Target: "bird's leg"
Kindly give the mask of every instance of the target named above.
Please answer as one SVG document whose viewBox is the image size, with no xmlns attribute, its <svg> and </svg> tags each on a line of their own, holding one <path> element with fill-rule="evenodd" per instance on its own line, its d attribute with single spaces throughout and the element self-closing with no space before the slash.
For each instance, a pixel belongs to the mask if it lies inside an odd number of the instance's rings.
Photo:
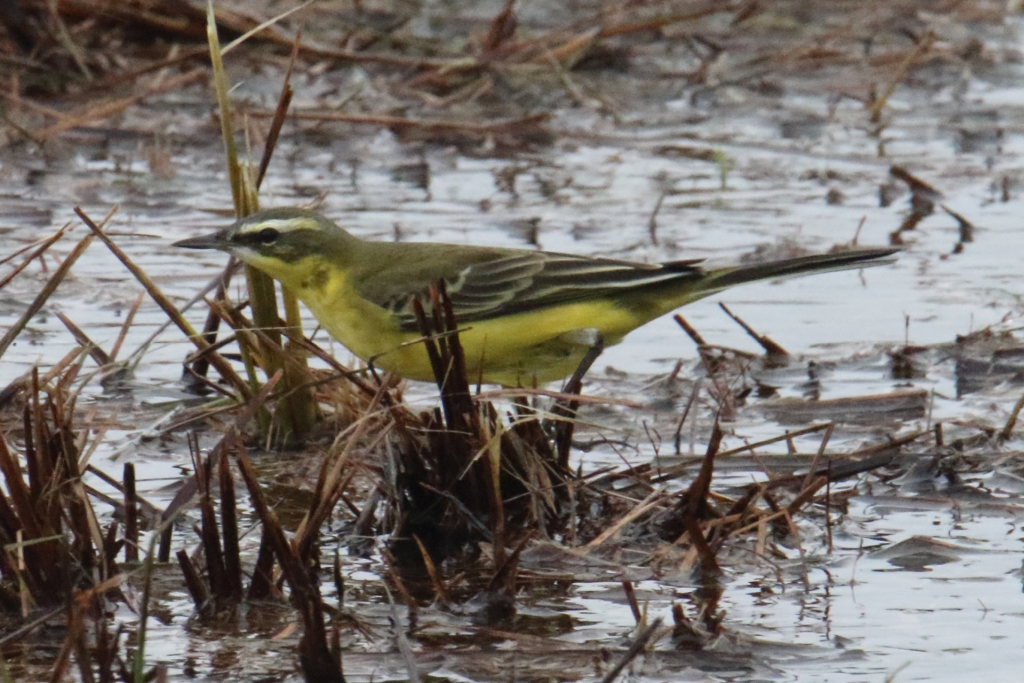
<svg viewBox="0 0 1024 683">
<path fill-rule="evenodd" d="M 571 377 L 564 387 L 562 391 L 569 394 L 577 394 L 581 391 L 583 378 L 597 359 L 604 351 L 604 337 L 597 328 L 584 328 L 566 333 L 560 336 L 560 339 L 586 345 L 588 349 Z"/>
<path fill-rule="evenodd" d="M 604 350 L 604 337 L 597 328 L 583 328 L 560 335 L 560 339 L 572 343 L 587 345 L 587 350 L 573 374 L 562 390 L 566 394 L 578 395 L 581 391 L 583 378 L 593 364 Z M 564 471 L 568 468 L 568 461 L 577 410 L 580 403 L 572 398 L 564 401 L 560 399 L 553 408 L 552 413 L 560 418 L 555 427 L 554 442 L 560 469 Z"/>
</svg>

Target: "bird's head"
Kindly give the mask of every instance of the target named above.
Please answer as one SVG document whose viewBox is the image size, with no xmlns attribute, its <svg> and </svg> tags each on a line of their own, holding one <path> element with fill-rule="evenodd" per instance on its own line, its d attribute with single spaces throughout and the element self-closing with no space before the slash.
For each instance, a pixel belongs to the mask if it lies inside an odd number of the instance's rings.
<svg viewBox="0 0 1024 683">
<path fill-rule="evenodd" d="M 316 262 L 343 259 L 356 239 L 328 219 L 313 211 L 294 208 L 277 208 L 260 211 L 240 219 L 230 226 L 214 233 L 176 242 L 175 246 L 196 249 L 218 249 L 229 253 L 244 262 L 265 272 L 288 285 L 294 286 L 306 278 Z"/>
</svg>

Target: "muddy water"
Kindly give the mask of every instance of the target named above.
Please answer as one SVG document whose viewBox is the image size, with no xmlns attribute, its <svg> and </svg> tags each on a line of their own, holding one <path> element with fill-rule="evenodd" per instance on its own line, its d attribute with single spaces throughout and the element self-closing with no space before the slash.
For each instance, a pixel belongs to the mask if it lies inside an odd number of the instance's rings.
<svg viewBox="0 0 1024 683">
<path fill-rule="evenodd" d="M 789 367 L 760 375 L 779 390 L 775 399 L 750 399 L 727 429 L 726 449 L 775 435 L 783 429 L 769 401 L 805 396 L 811 373 L 820 399 L 925 390 L 927 415 L 838 426 L 829 448 L 846 450 L 945 422 L 948 438 L 976 435 L 978 425 L 1000 428 L 1022 388 L 1012 371 L 965 394 L 948 346 L 922 354 L 922 377 L 893 380 L 887 351 L 903 344 L 942 345 L 985 327 L 1016 333 L 1024 307 L 1020 272 L 1024 99 L 1021 65 L 1008 61 L 983 74 L 919 79 L 895 93 L 888 126 L 877 135 L 857 101 L 833 102 L 810 76 L 769 99 L 725 85 L 704 96 L 660 91 L 616 122 L 594 110 L 566 107 L 555 112 L 555 145 L 497 158 L 478 150 L 403 145 L 389 131 L 287 128 L 264 188 L 263 207 L 306 204 L 319 198 L 321 210 L 361 237 L 517 246 L 650 261 L 690 258 L 733 262 L 752 252 L 826 251 L 839 243 L 886 244 L 909 212 L 909 194 L 898 184 L 894 202 L 880 206 L 880 186 L 891 184 L 889 165 L 901 164 L 943 193 L 941 203 L 975 225 L 974 241 L 955 254 L 959 223 L 940 208 L 903 236 L 904 249 L 895 265 L 743 287 L 689 306 L 682 312 L 709 342 L 754 352 L 760 349 L 716 306 L 720 301 L 795 355 Z M 819 523 L 801 523 L 801 545 L 766 564 L 740 552 L 728 561 L 721 604 L 726 635 L 704 653 L 681 652 L 666 638 L 633 666 L 633 676 L 646 680 L 833 681 L 1012 679 L 1023 662 L 1019 438 L 961 463 L 958 481 L 931 471 L 883 483 L 872 478 L 846 486 L 850 507 L 835 518 L 831 554 Z M 29 146 L 7 148 L 0 157 L 0 236 L 5 254 L 73 220 L 77 204 L 97 219 L 118 204 L 108 232 L 179 304 L 191 299 L 224 263 L 223 255 L 175 251 L 170 242 L 223 225 L 230 200 L 206 91 L 196 88 L 140 108 L 114 129 L 78 131 L 44 154 Z M 483 631 L 466 611 L 422 610 L 415 647 L 423 671 L 451 679 L 506 680 L 511 665 L 524 680 L 591 679 L 601 675 L 599 648 L 622 646 L 635 627 L 616 572 L 593 572 L 564 589 L 539 584 L 525 593 L 510 635 Z M 643 409 L 594 408 L 580 438 L 614 438 L 630 445 L 573 454 L 584 469 L 661 459 L 669 467 L 691 451 L 702 453 L 712 412 L 702 404 L 676 455 L 669 436 L 699 372 L 694 346 L 669 317 L 633 333 L 598 361 L 587 391 L 641 403 Z M 157 333 L 166 318 L 146 300 L 128 334 L 120 357 L 139 351 L 129 389 L 111 394 L 92 381 L 85 385 L 83 411 L 108 432 L 91 463 L 117 477 L 126 458 L 138 463 L 143 496 L 165 506 L 189 461 L 183 439 L 156 440 L 152 432 L 193 399 L 177 381 L 188 346 L 175 329 Z M 172 680 L 294 680 L 294 634 L 268 640 L 287 626 L 290 614 L 254 607 L 241 625 L 201 626 L 191 622 L 192 605 L 178 586 L 165 593 L 151 625 L 150 658 L 168 663 Z M 64 312 L 107 350 L 141 288 L 102 245 L 95 244 L 0 364 L 0 387 L 37 364 L 45 368 L 75 345 L 53 312 Z M 380 563 L 353 559 L 345 563 L 349 606 L 378 630 L 375 638 L 347 635 L 345 665 L 349 680 L 402 679 L 407 673 L 388 636 L 392 613 L 381 588 Z M 692 601 L 697 585 L 669 570 L 654 573 L 640 557 L 625 556 L 650 615 L 669 617 L 672 601 Z M 57 264 L 53 257 L 36 264 L 0 292 L 0 330 L 12 324 Z M 720 463 L 715 487 L 737 486 L 764 476 L 754 459 Z M 276 89 L 280 75 L 271 71 L 249 78 L 236 97 L 265 98 Z M 296 106 L 314 105 L 319 88 L 313 77 L 296 87 Z M 986 39 L 1019 51 L 1015 23 Z M 52 251 L 61 258 L 86 231 L 79 226 Z M 713 150 L 720 163 L 690 158 L 683 148 Z M 795 440 L 799 453 L 814 453 L 820 434 Z M 430 169 L 426 188 L 409 181 L 420 162 Z M 412 400 L 429 405 L 433 389 L 415 385 Z M 661 382 L 681 359 L 680 387 Z M 320 333 L 316 338 L 344 361 L 347 353 Z M 195 542 L 190 530 L 181 529 L 176 544 Z M 784 444 L 761 450 L 764 456 L 787 453 Z"/>
</svg>

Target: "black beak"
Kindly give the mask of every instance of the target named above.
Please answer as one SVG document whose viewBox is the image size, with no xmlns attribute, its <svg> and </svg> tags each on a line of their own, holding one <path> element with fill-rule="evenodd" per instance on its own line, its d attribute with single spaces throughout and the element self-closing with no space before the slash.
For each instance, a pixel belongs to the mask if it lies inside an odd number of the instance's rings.
<svg viewBox="0 0 1024 683">
<path fill-rule="evenodd" d="M 231 229 L 226 229 L 210 234 L 186 239 L 175 242 L 172 246 L 194 249 L 218 249 L 225 250 L 230 244 L 230 239 Z"/>
</svg>

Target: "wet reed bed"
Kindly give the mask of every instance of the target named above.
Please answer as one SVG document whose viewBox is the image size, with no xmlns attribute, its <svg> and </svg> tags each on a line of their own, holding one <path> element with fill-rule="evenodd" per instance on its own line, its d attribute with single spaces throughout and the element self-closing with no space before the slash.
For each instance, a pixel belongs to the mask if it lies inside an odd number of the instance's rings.
<svg viewBox="0 0 1024 683">
<path fill-rule="evenodd" d="M 193 327 L 140 266 L 106 234 L 106 223 L 78 212 L 89 231 L 66 256 L 15 326 L 0 339 L 0 358 L 95 240 L 111 250 L 196 349 L 183 363 L 193 390 L 213 398 L 161 430 L 170 439 L 188 429 L 225 434 L 206 454 L 194 432 L 186 439 L 193 470 L 168 508 L 160 511 L 138 494 L 136 467 L 127 462 L 121 482 L 88 464 L 103 432 L 82 426 L 76 391 L 102 377 L 132 381 L 119 341 L 106 352 L 68 315 L 60 319 L 78 346 L 50 369 L 35 368 L 0 391 L 0 544 L 0 606 L 4 612 L 0 649 L 51 647 L 50 679 L 142 681 L 167 675 L 145 655 L 154 573 L 174 558 L 174 582 L 191 597 L 199 630 L 260 604 L 287 605 L 303 627 L 294 658 L 307 681 L 342 681 L 345 636 L 356 632 L 380 651 L 397 648 L 413 681 L 431 664 L 414 649 L 448 648 L 455 641 L 434 635 L 415 615 L 429 608 L 469 622 L 480 642 L 529 640 L 516 626 L 516 614 L 535 590 L 567 590 L 581 580 L 571 560 L 598 558 L 612 568 L 637 626 L 610 658 L 603 680 L 613 681 L 633 659 L 655 646 L 675 652 L 701 651 L 729 636 L 730 625 L 720 604 L 730 567 L 740 555 L 767 565 L 793 551 L 804 556 L 802 526 L 831 532 L 858 480 L 890 480 L 925 460 L 950 481 L 959 475 L 949 453 L 1010 440 L 1024 399 L 1002 428 L 957 441 L 945 438 L 941 423 L 844 453 L 828 452 L 835 424 L 844 420 L 921 419 L 930 401 L 922 392 L 828 400 L 777 401 L 766 408 L 779 424 L 817 423 L 734 449 L 721 448 L 728 426 L 748 399 L 770 399 L 775 388 L 756 381 L 750 367 L 781 367 L 792 361 L 785 349 L 733 316 L 765 349 L 764 358 L 709 344 L 681 316 L 677 319 L 698 346 L 703 376 L 674 418 L 677 454 L 685 422 L 715 415 L 705 452 L 669 467 L 653 462 L 594 472 L 569 469 L 578 415 L 593 397 L 581 396 L 583 371 L 563 392 L 528 391 L 495 403 L 466 377 L 455 319 L 440 282 L 421 303 L 418 320 L 439 389 L 438 406 L 423 412 L 404 402 L 401 385 L 369 368 L 347 369 L 303 334 L 293 299 L 279 313 L 273 285 L 250 273 L 246 302 L 230 300 L 232 265 L 211 285 L 203 327 Z M 342 48 L 325 48 L 278 24 L 261 33 L 251 59 L 275 65 L 289 52 L 288 73 L 317 59 L 378 69 L 408 108 L 403 115 L 290 108 L 292 90 L 286 77 L 275 111 L 231 105 L 216 33 L 236 37 L 258 26 L 264 17 L 225 11 L 189 12 L 173 25 L 161 3 L 140 2 L 133 12 L 100 0 L 63 3 L 41 23 L 42 3 L 25 1 L 3 17 L 9 37 L 29 56 L 2 65 L 23 75 L 24 92 L 9 98 L 26 125 L 9 135 L 41 142 L 208 77 L 205 47 L 187 43 L 212 36 L 214 76 L 237 216 L 252 212 L 284 119 L 388 127 L 402 140 L 508 151 L 552 142 L 549 112 L 516 108 L 517 78 L 591 108 L 614 110 L 589 83 L 588 72 L 634 68 L 652 43 L 680 43 L 691 53 L 692 70 L 659 74 L 700 85 L 734 53 L 744 54 L 733 82 L 767 88 L 779 73 L 837 69 L 864 48 L 854 27 L 768 56 L 742 51 L 758 5 L 693 5 L 681 13 L 652 2 L 634 14 L 609 12 L 528 35 L 511 0 L 462 54 L 408 40 L 396 30 L 347 33 Z M 866 119 L 882 131 L 891 98 L 914 67 L 986 59 L 983 46 L 961 45 L 922 30 L 882 36 L 861 77 L 880 88 L 854 82 L 843 96 L 863 99 Z M 306 446 L 320 462 L 299 520 L 283 521 L 261 453 L 282 447 Z M 673 601 L 671 626 L 651 617 L 628 572 L 635 566 L 685 575 L 699 585 L 689 606 Z M 391 607 L 389 639 L 345 600 L 344 568 L 349 559 L 368 558 Z M 128 72 L 103 55 L 114 41 L 87 33 L 89 20 L 111 35 L 158 26 L 180 50 L 150 61 L 134 54 Z M 798 466 L 764 467 L 760 481 L 740 487 L 717 482 L 722 463 L 778 443 L 785 443 Z M 910 187 L 912 214 L 891 239 L 896 243 L 936 206 L 940 192 L 896 166 L 891 175 Z M 241 114 L 270 121 L 268 130 L 248 129 L 246 135 L 267 140 L 258 170 L 239 163 L 234 124 Z M 0 281 L 0 289 L 78 226 L 68 227 L 3 259 L 20 263 Z M 962 354 L 965 385 L 1012 366 L 1009 352 L 972 363 Z M 914 376 L 927 352 L 908 345 L 893 355 L 893 378 Z M 694 23 L 721 14 L 733 21 L 727 35 L 693 33 Z M 132 92 L 111 101 L 97 97 L 113 79 L 139 81 Z M 34 104 L 31 94 L 64 91 L 63 110 Z M 794 439 L 820 433 L 820 445 L 810 454 L 797 454 Z M 957 250 L 973 240 L 971 222 L 950 212 L 961 223 Z M 534 641 L 533 650 L 558 655 L 558 644 Z M 58 63 L 69 82 L 45 82 Z M 882 15 L 865 12 L 856 26 L 869 26 Z M 93 476 L 122 496 L 101 493 Z M 101 369 L 96 376 L 82 371 L 89 361 Z M 56 640 L 45 625 L 63 624 Z M 99 44 L 77 50 L 88 35 Z M 331 446 L 313 452 L 327 433 Z"/>
<path fill-rule="evenodd" d="M 801 546 L 802 526 L 811 525 L 830 533 L 860 477 L 890 479 L 925 459 L 945 457 L 941 425 L 847 453 L 828 452 L 834 422 L 823 422 L 724 451 L 723 415 L 750 395 L 750 364 L 791 363 L 781 346 L 750 329 L 767 351 L 762 359 L 711 346 L 691 327 L 707 378 L 680 407 L 680 425 L 697 411 L 718 416 L 705 453 L 670 467 L 651 462 L 603 472 L 572 471 L 565 466 L 581 404 L 579 381 L 562 393 L 527 391 L 496 405 L 466 376 L 455 319 L 442 282 L 422 302 L 417 317 L 439 387 L 439 406 L 420 412 L 403 402 L 401 386 L 374 371 L 346 369 L 306 338 L 291 340 L 332 368 L 315 382 L 321 415 L 333 408 L 336 435 L 321 462 L 300 521 L 282 525 L 261 474 L 259 413 L 276 413 L 284 371 L 280 369 L 257 389 L 225 372 L 217 384 L 232 401 L 227 413 L 221 394 L 188 417 L 188 426 L 231 418 L 218 444 L 204 454 L 194 434 L 188 438 L 193 468 L 171 506 L 161 512 L 137 494 L 135 466 L 125 465 L 123 481 L 105 480 L 122 494 L 119 500 L 89 484 L 89 459 L 103 433 L 74 427 L 77 391 L 116 367 L 119 348 L 100 353 L 69 316 L 64 324 L 80 346 L 51 371 L 34 370 L 4 390 L 0 533 L 6 550 L 0 561 L 0 603 L 10 615 L 3 644 L 31 647 L 44 623 L 65 624 L 51 663 L 54 680 L 73 668 L 81 680 L 133 680 L 154 670 L 146 657 L 144 624 L 150 598 L 125 600 L 125 584 L 146 597 L 154 568 L 173 557 L 180 571 L 176 579 L 194 600 L 196 624 L 219 623 L 243 605 L 288 604 L 303 627 L 294 656 L 307 680 L 342 680 L 343 642 L 350 633 L 380 643 L 381 632 L 343 599 L 345 557 L 373 559 L 381 583 L 410 617 L 392 637 L 412 673 L 424 666 L 411 648 L 431 644 L 435 636 L 421 635 L 414 614 L 426 608 L 473 616 L 476 632 L 485 639 L 513 628 L 520 603 L 553 574 L 572 586 L 571 555 L 598 558 L 618 568 L 624 597 L 638 628 L 616 659 L 623 665 L 655 642 L 678 651 L 699 651 L 730 634 L 720 603 L 729 566 L 744 554 L 768 564 Z M 724 461 L 819 432 L 820 446 L 810 457 L 792 456 L 804 465 L 741 488 L 716 486 L 715 474 Z M 674 603 L 670 625 L 647 616 L 626 565 L 689 574 L 701 587 L 688 604 Z M 225 346 L 259 330 L 236 307 L 210 299 L 209 306 L 226 334 L 200 351 L 213 367 L 233 367 Z M 84 212 L 81 220 L 124 261 L 173 320 L 181 314 Z M 173 546 L 168 529 L 184 530 L 194 521 L 197 537 Z M 113 618 L 118 603 L 138 611 L 140 621 Z M 550 557 L 542 571 L 522 558 L 540 552 Z M 92 377 L 81 369 L 90 362 L 104 369 Z"/>
<path fill-rule="evenodd" d="M 389 382 L 374 377 L 361 379 L 346 370 L 340 377 L 353 386 L 329 403 L 348 405 L 351 394 L 368 394 L 352 428 L 339 437 L 339 446 L 323 463 L 307 515 L 289 539 L 281 529 L 246 456 L 241 436 L 271 404 L 278 411 L 282 368 L 253 393 L 202 335 L 196 334 L 148 276 L 81 210 L 80 219 L 129 269 L 158 304 L 219 371 L 225 386 L 234 389 L 236 422 L 208 456 L 200 454 L 197 440 L 191 439 L 194 472 L 168 509 L 148 516 L 153 528 L 149 550 L 142 549 L 142 584 L 148 586 L 154 561 L 167 559 L 170 527 L 197 500 L 200 540 L 196 553 L 180 548 L 174 553 L 200 618 L 221 614 L 244 601 L 281 597 L 283 585 L 305 624 L 298 657 L 308 680 L 341 680 L 337 619 L 329 630 L 322 615 L 336 611 L 324 604 L 319 592 L 320 527 L 334 512 L 354 476 L 364 469 L 348 462 L 353 449 L 372 428 L 380 433 L 371 439 L 394 446 L 393 476 L 379 476 L 364 514 L 356 509 L 360 535 L 414 539 L 423 554 L 414 556 L 415 565 L 428 568 L 441 592 L 445 591 L 431 555 L 441 560 L 480 540 L 493 546 L 495 571 L 488 585 L 509 605 L 514 602 L 516 557 L 532 533 L 522 534 L 525 526 L 545 526 L 559 487 L 550 483 L 567 478 L 557 466 L 556 449 L 535 416 L 506 429 L 492 403 L 475 404 L 471 399 L 451 308 L 442 288 L 435 290 L 431 318 L 420 315 L 442 389 L 442 409 L 417 415 L 405 407 Z M 60 519 L 99 524 L 81 475 L 79 453 L 66 450 L 73 441 L 63 420 L 66 400 L 44 404 L 61 425 L 56 441 L 41 421 L 38 370 L 27 381 L 19 381 L 6 390 L 9 409 L 31 388 L 36 401 L 25 407 L 26 423 L 37 426 L 21 438 L 32 490 L 30 496 L 20 483 L 18 458 L 5 448 L 2 466 L 17 512 L 5 522 L 19 561 L 0 565 L 4 575 L 50 599 L 62 595 L 40 577 L 74 586 L 66 571 L 58 575 L 42 570 L 58 562 L 49 545 L 71 535 L 74 562 L 89 576 L 100 561 L 106 574 L 122 576 L 113 559 L 124 545 L 126 562 L 140 559 L 139 508 L 134 466 L 126 466 L 123 484 L 106 480 L 124 492 L 124 504 L 114 506 L 124 519 L 125 532 L 119 540 L 116 521 L 104 532 L 79 526 L 64 531 Z M 264 534 L 247 583 L 244 587 L 234 476 L 242 477 Z M 125 672 L 144 661 L 145 598 L 132 667 L 116 650 L 120 629 L 110 645 L 112 624 L 92 615 L 102 677 L 115 660 Z M 88 358 L 108 369 L 114 357 L 93 346 L 85 333 L 69 317 L 63 323 L 82 345 L 54 379 L 66 393 Z M 69 611 L 70 635 L 83 680 L 92 660 L 82 644 L 86 631 L 84 606 Z M 212 300 L 209 309 L 234 329 L 229 339 L 236 342 L 246 334 L 260 334 L 252 323 Z M 42 497 L 42 482 L 54 480 L 77 495 L 61 498 L 64 507 Z M 55 663 L 54 676 L 62 676 L 72 649 L 68 645 Z M 66 448 L 56 455 L 35 445 L 54 442 Z M 93 556 L 89 539 L 102 539 L 100 560 Z M 406 563 L 407 554 L 387 551 L 394 564 Z M 223 413 L 222 399 L 215 399 L 208 415 Z M 387 508 L 378 527 L 377 500 Z M 214 490 L 219 488 L 220 516 L 215 511 Z M 9 608 L 19 604 L 17 592 L 11 590 Z M 46 514 L 41 521 L 33 516 L 40 505 Z M 571 418 L 573 410 L 564 407 L 561 418 Z M 502 456 L 513 459 L 513 468 L 502 464 Z M 562 429 L 562 439 L 571 439 L 571 430 Z M 27 612 L 27 597 L 20 603 Z"/>
<path fill-rule="evenodd" d="M 721 84 L 769 94 L 784 88 L 785 79 L 803 78 L 803 88 L 861 104 L 864 124 L 884 145 L 882 133 L 893 114 L 888 103 L 920 69 L 984 68 L 1004 58 L 998 48 L 947 30 L 948 26 L 983 23 L 998 26 L 1012 10 L 1004 3 L 987 2 L 934 7 L 924 17 L 913 0 L 885 3 L 822 2 L 726 3 L 654 1 L 573 11 L 508 2 L 490 17 L 469 3 L 461 16 L 433 9 L 382 3 L 356 3 L 341 10 L 301 4 L 276 17 L 265 4 L 212 5 L 209 13 L 188 3 L 170 5 L 156 0 L 68 0 L 55 4 L 40 0 L 15 0 L 0 15 L 1 76 L 14 87 L 4 96 L 16 112 L 2 144 L 25 140 L 40 143 L 109 118 L 156 97 L 195 86 L 211 77 L 205 41 L 210 20 L 225 40 L 247 42 L 226 46 L 263 67 L 277 67 L 294 50 L 301 68 L 320 63 L 333 70 L 355 67 L 377 78 L 404 110 L 399 115 L 356 97 L 344 111 L 310 102 L 290 113 L 292 119 L 317 128 L 326 124 L 388 128 L 404 141 L 512 151 L 547 146 L 566 133 L 586 135 L 588 131 L 555 130 L 550 111 L 559 106 L 583 107 L 618 122 L 629 107 L 600 77 L 638 72 L 658 80 L 712 90 Z M 425 36 L 408 28 L 415 20 L 447 27 Z M 245 113 L 252 119 L 273 120 L 273 110 L 247 106 Z M 814 119 L 792 122 L 797 137 L 801 127 L 817 125 Z M 538 107 L 522 107 L 538 95 Z"/>
<path fill-rule="evenodd" d="M 723 427 L 752 393 L 750 365 L 777 366 L 791 361 L 782 347 L 735 318 L 766 350 L 763 358 L 709 345 L 682 317 L 679 321 L 697 343 L 706 381 L 695 389 L 680 414 L 678 430 L 695 411 L 718 415 L 704 456 L 671 469 L 646 463 L 611 472 L 588 473 L 567 469 L 578 412 L 585 403 L 580 378 L 550 400 L 526 389 L 503 406 L 489 401 L 466 375 L 455 318 L 440 282 L 420 304 L 418 320 L 439 388 L 439 407 L 419 412 L 403 402 L 400 386 L 369 369 L 346 369 L 295 329 L 282 336 L 330 368 L 306 379 L 322 417 L 333 409 L 333 425 L 341 431 L 324 457 L 301 521 L 286 528 L 280 522 L 252 454 L 252 444 L 272 444 L 264 425 L 277 422 L 286 367 L 262 366 L 266 382 L 253 384 L 250 371 L 236 369 L 247 354 L 227 355 L 228 346 L 247 339 L 256 361 L 268 357 L 266 333 L 224 294 L 206 303 L 222 330 L 197 332 L 139 266 L 83 211 L 81 222 L 121 261 L 198 350 L 187 362 L 207 361 L 220 377 L 200 382 L 218 395 L 174 428 L 233 417 L 222 440 L 206 455 L 190 437 L 193 471 L 169 508 L 160 512 L 137 496 L 134 467 L 125 467 L 119 502 L 85 484 L 89 456 L 103 434 L 74 433 L 75 392 L 92 379 L 81 370 L 90 360 L 110 376 L 118 369 L 119 344 L 106 353 L 67 315 L 62 322 L 80 346 L 50 371 L 35 370 L 3 390 L 5 412 L 22 418 L 4 421 L 3 471 L 10 500 L 0 499 L 0 526 L 8 552 L 0 566 L 6 587 L 0 601 L 18 615 L 7 642 L 33 643 L 34 632 L 48 621 L 63 620 L 66 628 L 51 665 L 55 681 L 74 664 L 80 678 L 136 680 L 153 670 L 144 653 L 151 573 L 173 555 L 180 570 L 180 584 L 193 599 L 198 624 L 211 623 L 259 601 L 290 605 L 303 627 L 295 657 L 307 680 L 343 680 L 343 635 L 356 631 L 372 641 L 381 635 L 343 604 L 342 553 L 374 559 L 380 581 L 409 615 L 408 626 L 395 630 L 395 646 L 406 654 L 411 678 L 421 668 L 410 643 L 422 643 L 412 614 L 431 605 L 459 616 L 472 612 L 481 637 L 512 628 L 520 604 L 538 584 L 536 569 L 522 570 L 523 554 L 554 548 L 611 562 L 627 577 L 624 550 L 633 564 L 690 575 L 702 586 L 690 607 L 675 602 L 670 626 L 649 618 L 629 578 L 620 581 L 637 626 L 631 645 L 618 654 L 623 665 L 656 641 L 684 651 L 698 651 L 729 635 L 720 605 L 727 568 L 739 553 L 770 564 L 793 544 L 803 556 L 801 524 L 831 529 L 853 488 L 838 485 L 869 473 L 888 479 L 913 462 L 898 458 L 904 446 L 936 445 L 910 459 L 931 458 L 943 443 L 941 427 L 915 432 L 843 456 L 827 453 L 833 423 L 817 424 L 802 433 L 822 432 L 821 444 L 803 472 L 776 474 L 740 490 L 716 488 L 715 473 L 720 459 L 796 438 L 795 432 L 722 453 Z M 143 593 L 135 630 L 109 615 L 125 581 Z M 805 401 L 805 410 L 787 409 L 796 422 L 828 418 L 826 401 Z M 26 316 L 39 311 L 75 261 L 66 259 Z M 197 519 L 198 539 L 174 548 L 170 529 L 184 526 Z M 245 546 L 246 518 L 259 522 L 260 544 Z M 887 413 L 887 399 L 862 397 L 867 414 Z M 567 562 L 558 581 L 571 585 L 577 580 Z M 856 411 L 849 403 L 831 407 L 834 418 Z M 336 518 L 345 518 L 344 532 L 326 526 Z"/>
<path fill-rule="evenodd" d="M 80 680 L 135 680 L 130 672 L 135 668 L 146 676 L 155 674 L 124 648 L 125 625 L 112 620 L 119 607 L 131 604 L 132 571 L 137 564 L 140 530 L 153 525 L 152 507 L 135 492 L 133 467 L 126 465 L 121 501 L 99 493 L 84 481 L 90 458 L 103 439 L 103 431 L 76 427 L 77 403 L 83 363 L 89 358 L 88 347 L 80 347 L 72 360 L 56 372 L 42 373 L 35 367 L 27 378 L 7 387 L 4 418 L 20 413 L 21 421 L 4 419 L 0 428 L 0 471 L 3 477 L 0 506 L 0 602 L 2 630 L 0 652 L 8 654 L 20 648 L 53 648 L 50 679 L 62 681 L 73 666 Z"/>
</svg>

